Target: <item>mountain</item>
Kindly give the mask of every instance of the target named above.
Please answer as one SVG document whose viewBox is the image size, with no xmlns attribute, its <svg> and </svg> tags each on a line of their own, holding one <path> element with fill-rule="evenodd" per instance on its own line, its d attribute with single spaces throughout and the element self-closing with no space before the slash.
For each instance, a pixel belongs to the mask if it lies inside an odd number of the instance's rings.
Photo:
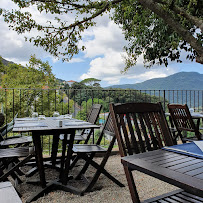
<svg viewBox="0 0 203 203">
<path fill-rule="evenodd" d="M 203 74 L 202 74 L 195 72 L 181 72 L 174 74 L 164 78 L 156 78 L 148 80 L 145 81 L 141 83 L 129 84 L 119 85 L 115 85 L 107 87 L 108 88 L 116 88 L 127 89 L 148 90 L 202 90 L 203 88 Z"/>
<path fill-rule="evenodd" d="M 9 63 L 13 63 L 15 62 L 9 61 L 8 61 L 5 59 L 1 57 L 0 58 L 3 64 L 7 66 Z"/>
</svg>

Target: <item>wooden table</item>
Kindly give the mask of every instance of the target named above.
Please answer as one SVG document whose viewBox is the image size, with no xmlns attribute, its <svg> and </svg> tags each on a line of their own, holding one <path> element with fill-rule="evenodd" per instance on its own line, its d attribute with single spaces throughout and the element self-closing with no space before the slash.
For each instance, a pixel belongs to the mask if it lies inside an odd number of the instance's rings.
<svg viewBox="0 0 203 203">
<path fill-rule="evenodd" d="M 196 158 L 187 156 L 172 152 L 166 151 L 161 149 L 157 150 L 140 154 L 133 155 L 122 158 L 121 162 L 125 166 L 132 170 L 137 170 L 144 173 L 181 188 L 190 193 L 203 197 L 203 159 Z"/>
<path fill-rule="evenodd" d="M 72 154 L 72 148 L 74 140 L 76 130 L 89 129 L 99 128 L 99 126 L 86 122 L 81 121 L 74 119 L 63 119 L 63 126 L 59 128 L 59 119 L 52 117 L 48 117 L 44 120 L 38 120 L 30 118 L 26 118 L 16 119 L 15 126 L 14 124 L 13 132 L 31 132 L 32 134 L 33 141 L 35 148 L 36 160 L 39 173 L 40 177 L 40 181 L 42 188 L 36 193 L 27 200 L 27 202 L 31 202 L 41 196 L 45 193 L 47 193 L 54 188 L 63 190 L 77 194 L 82 192 L 77 189 L 67 185 L 68 181 L 68 177 L 69 171 L 70 161 Z M 61 160 L 61 167 L 60 176 L 59 180 L 57 180 L 47 183 L 45 177 L 45 173 L 44 169 L 42 149 L 41 142 L 41 135 L 53 135 L 52 155 L 52 159 L 55 160 L 57 153 L 59 138 L 59 134 L 64 134 L 64 140 L 63 148 L 64 148 Z M 71 134 L 67 153 L 67 157 L 65 160 L 65 150 L 67 143 L 67 134 Z"/>
</svg>

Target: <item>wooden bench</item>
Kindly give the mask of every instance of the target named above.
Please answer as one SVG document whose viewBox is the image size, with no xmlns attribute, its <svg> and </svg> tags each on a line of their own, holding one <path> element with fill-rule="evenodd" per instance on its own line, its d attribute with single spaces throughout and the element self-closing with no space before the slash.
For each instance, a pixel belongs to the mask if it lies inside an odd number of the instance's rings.
<svg viewBox="0 0 203 203">
<path fill-rule="evenodd" d="M 22 202 L 15 189 L 10 182 L 6 181 L 8 182 L 0 182 L 0 202 L 5 203 L 22 203 Z"/>
</svg>

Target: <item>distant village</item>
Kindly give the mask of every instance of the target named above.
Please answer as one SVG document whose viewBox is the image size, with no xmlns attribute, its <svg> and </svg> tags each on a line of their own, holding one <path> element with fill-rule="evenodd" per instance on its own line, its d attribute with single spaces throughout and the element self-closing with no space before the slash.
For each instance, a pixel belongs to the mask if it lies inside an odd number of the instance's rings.
<svg viewBox="0 0 203 203">
<path fill-rule="evenodd" d="M 78 81 L 71 80 L 69 81 L 63 81 L 63 82 L 64 87 L 67 83 L 70 87 L 76 82 Z"/>
</svg>

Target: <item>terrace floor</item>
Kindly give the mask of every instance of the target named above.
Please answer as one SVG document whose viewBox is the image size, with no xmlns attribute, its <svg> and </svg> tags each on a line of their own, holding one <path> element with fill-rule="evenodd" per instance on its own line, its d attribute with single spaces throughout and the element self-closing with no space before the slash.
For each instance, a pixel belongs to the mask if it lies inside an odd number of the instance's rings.
<svg viewBox="0 0 203 203">
<path fill-rule="evenodd" d="M 67 192 L 59 191 L 55 191 L 48 194 L 43 197 L 39 198 L 35 203 L 49 203 L 47 202 L 56 203 L 58 202 L 63 203 L 90 203 L 88 202 L 97 203 L 119 203 L 123 202 L 128 203 L 132 203 L 125 177 L 122 164 L 120 162 L 120 155 L 112 155 L 109 159 L 105 168 L 113 175 L 126 185 L 126 187 L 122 188 L 119 187 L 109 180 L 109 179 L 102 175 L 99 180 L 96 184 L 93 192 L 86 193 L 84 196 L 80 196 L 72 194 Z M 178 188 L 173 186 L 139 172 L 135 171 L 134 173 L 137 186 L 141 201 L 142 200 L 147 199 L 154 196 L 160 195 L 166 192 L 169 192 Z M 21 198 L 23 202 L 36 190 L 40 187 L 27 184 L 24 182 L 20 185 L 18 185 L 18 189 L 23 196 Z M 57 178 L 58 176 L 58 172 L 52 169 L 46 169 L 47 180 Z M 78 186 L 81 189 L 84 185 L 82 181 L 80 183 L 72 181 L 71 183 Z M 95 170 L 91 166 L 87 173 L 91 174 Z M 71 172 L 73 175 L 77 173 L 77 167 Z M 28 180 L 35 179 L 39 176 L 37 174 Z M 27 166 L 22 169 L 25 171 L 29 169 Z M 96 157 L 98 163 L 101 159 L 100 157 Z"/>
</svg>

